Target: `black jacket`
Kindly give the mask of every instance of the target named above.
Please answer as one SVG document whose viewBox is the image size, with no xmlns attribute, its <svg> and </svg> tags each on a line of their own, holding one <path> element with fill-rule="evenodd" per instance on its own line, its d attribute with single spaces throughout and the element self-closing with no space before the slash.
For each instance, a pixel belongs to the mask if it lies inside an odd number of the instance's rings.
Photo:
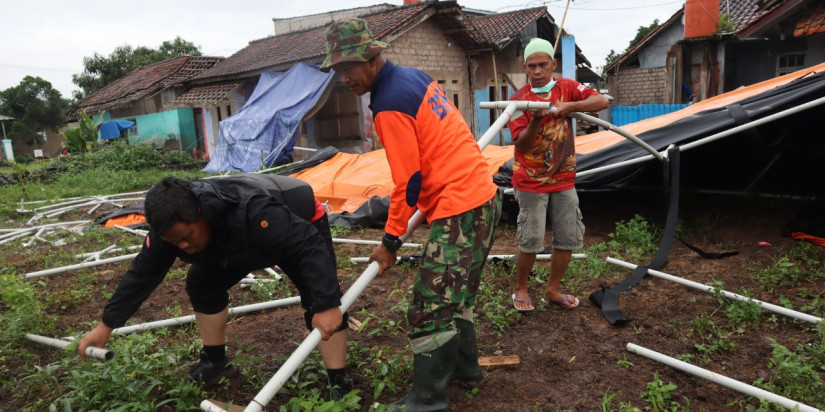
<svg viewBox="0 0 825 412">
<path fill-rule="evenodd" d="M 106 306 L 102 318 L 104 324 L 112 328 L 122 327 L 161 282 L 177 257 L 190 264 L 207 265 L 220 269 L 241 269 L 249 271 L 273 266 L 288 259 L 299 264 L 302 273 L 311 289 L 312 308 L 316 313 L 341 305 L 335 258 L 330 252 L 324 240 L 310 220 L 315 211 L 315 200 L 310 187 L 305 185 L 287 190 L 265 190 L 246 179 L 231 176 L 231 178 L 192 181 L 190 186 L 200 204 L 201 213 L 212 226 L 212 237 L 206 249 L 197 255 L 191 255 L 164 240 L 152 230 L 147 234 L 142 248 Z"/>
</svg>

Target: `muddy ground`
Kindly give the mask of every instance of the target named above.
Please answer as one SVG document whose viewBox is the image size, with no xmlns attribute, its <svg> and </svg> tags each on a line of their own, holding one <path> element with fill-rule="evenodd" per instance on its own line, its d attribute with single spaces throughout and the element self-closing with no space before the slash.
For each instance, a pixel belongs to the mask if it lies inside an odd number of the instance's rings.
<svg viewBox="0 0 825 412">
<path fill-rule="evenodd" d="M 607 395 L 616 394 L 610 406 L 616 411 L 620 403 L 629 403 L 643 410 L 650 410 L 640 396 L 656 372 L 663 383 L 674 382 L 673 398 L 693 411 L 741 410 L 759 404 L 745 395 L 626 351 L 626 344 L 633 343 L 673 357 L 692 353 L 694 364 L 749 384 L 774 372 L 767 367 L 771 352 L 769 337 L 790 348 L 811 338 L 811 324 L 782 318 L 774 322 L 765 311 L 757 329 L 744 329 L 728 337 L 736 349 L 713 354 L 709 362 L 702 361 L 695 345 L 704 341 L 694 333 L 692 322 L 704 315 L 721 328 L 734 329 L 713 295 L 650 276 L 620 296 L 620 308 L 633 321 L 622 327 L 611 326 L 587 296 L 598 289 L 618 284 L 630 271 L 597 278 L 589 278 L 561 286 L 581 300 L 580 306 L 572 310 L 539 303 L 535 312 L 525 314 L 507 313 L 504 331 L 494 328 L 489 317 L 479 316 L 477 327 L 481 356 L 519 356 L 518 368 L 487 371 L 486 380 L 477 384 L 451 384 L 449 391 L 453 411 L 598 411 Z M 701 283 L 722 282 L 729 292 L 759 291 L 749 274 L 755 268 L 770 267 L 778 256 L 788 253 L 795 242 L 780 233 L 801 206 L 801 201 L 717 195 L 685 195 L 680 204 L 680 218 L 689 230 L 685 240 L 707 251 L 739 251 L 738 255 L 719 260 L 706 260 L 677 241 L 661 271 Z M 298 306 L 247 314 L 233 318 L 227 330 L 231 349 L 237 339 L 247 345 L 258 344 L 254 352 L 267 355 L 259 365 L 269 377 L 282 364 L 275 356 L 289 355 L 306 332 Z M 586 228 L 586 247 L 609 241 L 616 222 L 640 215 L 661 228 L 665 209 L 661 193 L 640 191 L 621 194 L 581 194 Z M 403 313 L 394 307 L 402 297 L 408 298 L 414 266 L 402 265 L 372 283 L 350 311 L 354 319 L 364 321 L 368 312 L 404 324 Z M 97 319 L 105 302 L 101 291 L 113 291 L 128 263 L 119 263 L 96 268 L 97 279 L 89 301 L 59 311 L 59 329 L 80 329 L 85 322 Z M 182 279 L 167 279 L 132 319 L 135 324 L 169 317 L 167 310 L 175 301 L 189 314 Z M 351 332 L 350 338 L 364 346 L 387 345 L 395 351 L 409 350 L 405 334 Z M 505 216 L 497 232 L 493 254 L 512 254 L 517 250 L 512 216 Z M 372 388 L 364 375 L 355 370 L 351 373 L 365 410 L 375 401 L 386 402 L 399 398 L 407 389 L 396 395 L 386 389 L 379 399 L 372 399 Z M 513 278 L 487 268 L 483 287 L 502 289 L 508 308 Z M 366 264 L 342 265 L 339 275 L 345 288 L 366 268 Z M 368 256 L 372 247 L 338 243 L 338 256 Z M 256 395 L 257 391 L 243 388 L 221 394 L 244 406 Z M 24 273 L 45 268 L 30 265 L 27 256 L 1 256 Z M 794 296 L 796 291 L 780 287 L 773 293 L 762 293 L 756 298 L 777 304 L 780 295 Z M 345 237 L 378 240 L 382 230 L 368 229 L 349 232 Z M 71 274 L 51 275 L 47 281 L 50 291 L 64 287 Z M 266 408 L 276 411 L 291 395 L 282 390 Z M 232 289 L 233 301 L 254 300 L 248 289 Z M 53 362 L 60 353 L 34 348 L 43 363 Z M 825 284 L 820 280 L 799 285 L 823 295 Z M 39 245 L 26 250 L 28 254 L 49 253 L 49 246 Z M 540 299 L 540 282 L 531 280 L 533 300 Z M 422 241 L 427 229 L 420 227 L 411 241 Z M 541 267 L 549 268 L 549 261 L 539 261 Z M 391 293 L 397 289 L 407 294 Z"/>
</svg>

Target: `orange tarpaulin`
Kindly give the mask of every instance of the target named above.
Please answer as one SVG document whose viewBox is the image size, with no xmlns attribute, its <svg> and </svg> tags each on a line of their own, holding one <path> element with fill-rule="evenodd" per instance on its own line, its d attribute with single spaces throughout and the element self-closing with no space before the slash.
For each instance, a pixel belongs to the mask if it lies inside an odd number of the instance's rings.
<svg viewBox="0 0 825 412">
<path fill-rule="evenodd" d="M 142 213 L 134 213 L 125 215 L 112 218 L 107 220 L 103 227 L 110 228 L 116 226 L 129 226 L 138 224 L 146 222 L 145 215 Z"/>
<path fill-rule="evenodd" d="M 382 149 L 362 154 L 338 153 L 319 165 L 291 175 L 310 184 L 319 200 L 331 207 L 333 213 L 352 212 L 373 196 L 383 197 L 388 196 L 394 186 L 384 151 Z M 490 176 L 497 174 L 500 166 L 508 161 L 513 155 L 513 147 L 488 145 L 482 153 L 488 161 Z"/>
</svg>

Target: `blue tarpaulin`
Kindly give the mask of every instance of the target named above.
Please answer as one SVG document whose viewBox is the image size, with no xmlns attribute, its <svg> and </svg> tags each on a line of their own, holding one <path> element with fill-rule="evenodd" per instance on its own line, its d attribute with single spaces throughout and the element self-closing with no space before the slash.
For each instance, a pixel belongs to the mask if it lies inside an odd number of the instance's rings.
<svg viewBox="0 0 825 412">
<path fill-rule="evenodd" d="M 333 77 L 333 73 L 323 73 L 315 66 L 303 63 L 299 63 L 285 72 L 263 72 L 255 89 L 246 104 L 235 114 L 219 123 L 219 138 L 216 149 L 204 171 L 214 172 L 227 171 L 238 171 L 249 172 L 257 170 L 263 165 L 270 166 L 291 155 L 301 122 L 305 114 L 314 107 Z"/>
<path fill-rule="evenodd" d="M 106 140 L 113 139 L 121 137 L 120 131 L 124 130 L 128 130 L 136 124 L 130 121 L 107 121 L 101 123 L 99 128 L 100 136 L 101 140 Z"/>
</svg>

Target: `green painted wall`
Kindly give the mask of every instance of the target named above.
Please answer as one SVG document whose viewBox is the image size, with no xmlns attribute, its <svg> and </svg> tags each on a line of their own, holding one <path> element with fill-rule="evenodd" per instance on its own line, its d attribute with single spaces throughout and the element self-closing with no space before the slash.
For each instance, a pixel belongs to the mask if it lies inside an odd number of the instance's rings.
<svg viewBox="0 0 825 412">
<path fill-rule="evenodd" d="M 180 108 L 163 112 L 130 117 L 111 118 L 107 112 L 104 116 L 104 121 L 113 120 L 134 121 L 137 125 L 137 134 L 129 133 L 129 143 L 150 143 L 158 147 L 163 147 L 166 141 L 171 139 L 179 142 L 182 151 L 189 153 L 196 147 L 196 135 L 192 108 Z M 92 118 L 97 121 L 99 114 Z"/>
</svg>

